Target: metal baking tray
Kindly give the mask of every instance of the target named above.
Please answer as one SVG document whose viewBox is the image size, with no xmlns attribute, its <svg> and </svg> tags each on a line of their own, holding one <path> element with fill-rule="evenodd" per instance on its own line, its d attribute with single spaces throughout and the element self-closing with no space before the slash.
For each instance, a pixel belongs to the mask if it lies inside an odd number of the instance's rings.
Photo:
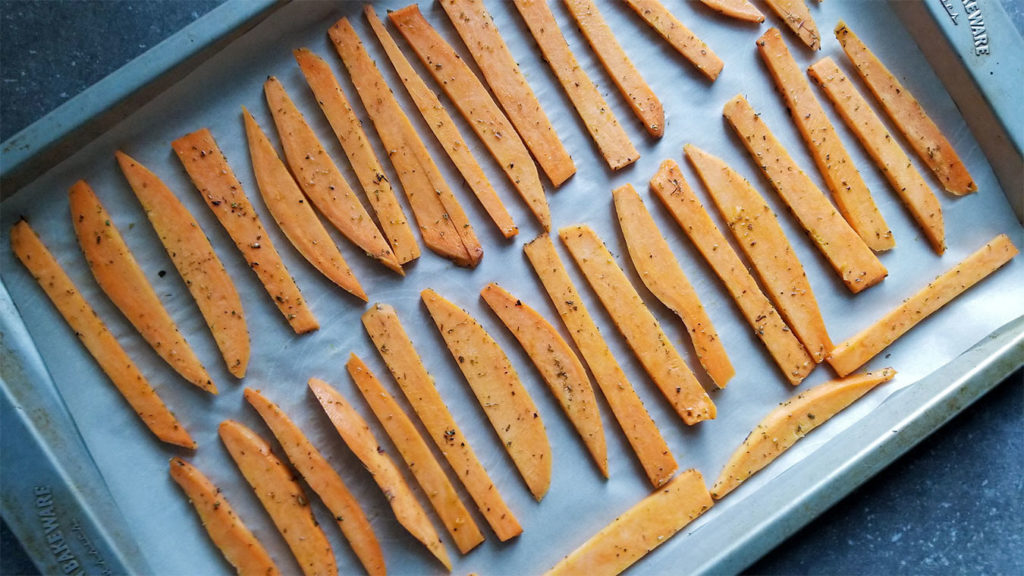
<svg viewBox="0 0 1024 576">
<path fill-rule="evenodd" d="M 520 236 L 507 242 L 495 232 L 418 118 L 363 20 L 360 4 L 232 0 L 3 144 L 2 245 L 13 222 L 27 216 L 86 296 L 201 445 L 191 458 L 214 479 L 285 570 L 296 571 L 290 555 L 216 438 L 216 422 L 236 418 L 270 435 L 240 397 L 243 386 L 260 388 L 292 415 L 338 468 L 368 513 L 394 573 L 438 572 L 441 567 L 392 521 L 382 496 L 315 406 L 304 385 L 311 375 L 329 380 L 374 422 L 344 372 L 343 362 L 355 351 L 396 391 L 357 321 L 365 306 L 326 282 L 301 260 L 272 225 L 267 228 L 322 323 L 319 333 L 298 337 L 291 334 L 188 181 L 169 148 L 170 140 L 205 125 L 213 131 L 265 222 L 270 220 L 258 196 L 244 144 L 239 107 L 246 105 L 276 141 L 260 86 L 270 73 L 280 78 L 348 177 L 348 167 L 289 54 L 294 47 L 309 46 L 343 72 L 324 34 L 334 20 L 349 15 L 465 207 L 485 247 L 480 267 L 464 271 L 426 251 L 403 280 L 363 258 L 343 242 L 341 247 L 372 299 L 395 305 L 464 431 L 524 527 L 523 536 L 503 544 L 493 536 L 469 555 L 455 558 L 455 572 L 532 573 L 543 571 L 651 490 L 605 405 L 603 409 L 612 478 L 603 481 L 524 354 L 476 294 L 488 282 L 496 280 L 553 320 L 553 310 L 521 254 L 521 245 L 541 232 L 493 164 L 474 143 L 478 158 L 520 225 Z M 723 157 L 755 184 L 771 203 L 805 267 L 835 342 L 847 338 L 1000 232 L 1022 245 L 1024 235 L 989 163 L 1004 165 L 976 141 L 953 101 L 888 3 L 830 1 L 811 8 L 824 37 L 822 52 L 811 55 L 784 31 L 789 47 L 804 66 L 827 54 L 846 64 L 829 30 L 842 17 L 889 64 L 949 135 L 979 184 L 979 193 L 958 200 L 940 192 L 950 249 L 941 257 L 934 255 L 876 169 L 839 121 L 836 125 L 897 237 L 897 249 L 880 257 L 891 273 L 883 284 L 850 297 L 759 176 L 719 116 L 724 100 L 743 91 L 810 176 L 823 185 L 753 49 L 756 37 L 766 29 L 721 19 L 695 3 L 666 1 L 727 63 L 721 77 L 711 85 L 619 3 L 598 2 L 626 49 L 666 106 L 666 137 L 649 140 L 601 71 L 559 2 L 552 5 L 580 62 L 597 82 L 643 156 L 633 167 L 609 173 L 510 4 L 488 2 L 498 25 L 577 164 L 577 175 L 557 191 L 549 189 L 554 228 L 584 221 L 598 230 L 690 365 L 698 366 L 679 322 L 639 284 L 617 231 L 609 191 L 628 181 L 641 193 L 707 307 L 738 371 L 727 389 L 711 393 L 719 408 L 719 419 L 687 429 L 661 400 L 564 251 L 563 258 L 615 354 L 662 430 L 682 468 L 698 468 L 710 483 L 736 445 L 771 407 L 795 393 L 782 379 L 703 261 L 646 190 L 646 183 L 662 159 L 675 158 L 707 205 L 707 195 L 680 154 L 688 141 Z M 159 445 L 135 419 L 7 248 L 0 250 L 2 357 L 3 515 L 43 572 L 211 573 L 229 570 L 166 470 L 168 458 L 181 452 Z M 639 564 L 648 572 L 735 572 L 748 565 L 1024 364 L 1024 270 L 1016 260 L 897 342 L 868 367 L 895 366 L 899 376 L 823 426 Z M 543 502 L 534 503 L 471 396 L 417 297 L 429 285 L 473 313 L 506 350 L 539 408 L 555 450 L 552 488 Z M 253 358 L 245 381 L 232 382 L 181 283 L 160 247 L 112 159 L 120 147 L 157 172 L 192 210 L 240 288 L 253 338 Z M 190 389 L 153 355 L 95 286 L 71 233 L 64 194 L 79 177 L 93 184 L 169 309 L 223 391 L 214 399 Z M 318 503 L 313 506 L 344 570 L 358 570 L 355 558 Z M 463 48 L 439 7 L 423 2 L 423 12 L 459 50 Z M 820 366 L 800 388 L 810 387 L 834 375 Z M 359 114 L 363 111 L 344 73 L 337 74 Z M 378 2 L 378 13 L 406 2 Z"/>
</svg>

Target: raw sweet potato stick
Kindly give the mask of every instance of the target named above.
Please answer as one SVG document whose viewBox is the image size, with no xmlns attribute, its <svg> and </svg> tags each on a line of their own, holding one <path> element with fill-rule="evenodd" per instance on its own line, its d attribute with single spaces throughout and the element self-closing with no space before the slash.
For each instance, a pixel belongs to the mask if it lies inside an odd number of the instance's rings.
<svg viewBox="0 0 1024 576">
<path fill-rule="evenodd" d="M 650 136 L 661 138 L 664 132 L 665 117 L 661 102 L 644 80 L 617 40 L 612 30 L 601 14 L 593 0 L 565 0 L 567 7 L 603 66 L 613 80 L 619 91 L 628 102 L 635 115 L 640 119 Z"/>
<path fill-rule="evenodd" d="M 383 554 L 376 536 L 364 512 L 339 475 L 297 425 L 276 405 L 256 390 L 245 388 L 244 398 L 260 415 L 278 441 L 288 459 L 306 483 L 320 498 L 331 513 L 345 537 L 368 574 L 383 576 L 386 572 Z"/>
<path fill-rule="evenodd" d="M 752 4 L 746 0 L 701 0 L 702 3 L 713 10 L 731 18 L 754 23 L 762 23 L 765 19 L 764 15 Z"/>
<path fill-rule="evenodd" d="M 877 252 L 888 250 L 895 246 L 893 235 L 831 123 L 815 97 L 808 81 L 783 41 L 778 29 L 771 28 L 756 41 L 763 61 L 768 66 L 776 85 L 786 104 L 791 116 L 826 182 L 841 213 L 871 249 Z"/>
<path fill-rule="evenodd" d="M 199 516 L 202 524 L 211 539 L 231 565 L 235 568 L 239 576 L 277 576 L 280 571 L 260 542 L 239 518 L 221 492 L 204 474 L 191 464 L 178 457 L 170 459 L 169 469 L 171 477 L 182 489 Z"/>
<path fill-rule="evenodd" d="M 574 56 L 545 0 L 514 0 L 515 5 L 525 22 L 544 57 L 572 102 L 592 139 L 597 145 L 603 157 L 613 170 L 621 169 L 635 162 L 640 155 L 619 123 L 609 105 Z"/>
<path fill-rule="evenodd" d="M 796 217 L 814 243 L 852 293 L 857 293 L 882 281 L 887 275 L 887 271 L 878 258 L 836 210 L 816 185 L 800 168 L 767 126 L 741 94 L 726 103 L 723 114 L 740 138 L 751 157 L 767 177 L 776 191 Z"/>
<path fill-rule="evenodd" d="M 156 437 L 165 442 L 190 449 L 196 449 L 196 444 L 174 415 L 166 406 L 107 327 L 81 294 L 54 257 L 27 222 L 23 220 L 14 225 L 10 233 L 11 250 L 36 281 L 89 353 L 142 421 Z"/>
<path fill-rule="evenodd" d="M 272 76 L 264 83 L 265 97 L 278 132 L 287 161 L 300 187 L 320 213 L 340 232 L 368 255 L 399 274 L 405 275 L 397 258 L 375 224 L 338 169 L 277 78 Z"/>
<path fill-rule="evenodd" d="M 940 203 L 923 178 L 864 98 L 831 58 L 826 58 L 809 67 L 808 72 L 823 90 L 839 112 L 843 120 L 860 141 L 904 203 L 925 235 L 935 252 L 941 255 L 945 249 L 943 216 Z"/>
<path fill-rule="evenodd" d="M 609 349 L 579 295 L 559 257 L 549 236 L 540 236 L 524 246 L 524 251 L 609 404 L 611 409 L 652 485 L 658 487 L 668 481 L 676 471 L 677 464 L 665 440 Z"/>
<path fill-rule="evenodd" d="M 483 250 L 460 204 L 451 191 L 420 138 L 397 102 L 380 72 L 347 19 L 342 18 L 329 29 L 329 35 L 383 144 L 387 150 L 415 217 L 424 242 L 431 250 L 461 266 L 476 267 L 483 255 Z"/>
<path fill-rule="evenodd" d="M 355 114 L 330 68 L 322 58 L 305 48 L 301 48 L 292 52 L 331 127 L 343 149 L 366 196 L 377 216 L 382 230 L 399 264 L 405 264 L 419 258 L 420 248 L 393 190 L 363 130 L 361 122 Z"/>
<path fill-rule="evenodd" d="M 675 412 L 689 425 L 716 418 L 716 407 L 661 328 L 599 237 L 589 226 L 579 225 L 560 229 L 559 235 L 631 348 Z"/>
<path fill-rule="evenodd" d="M 500 540 L 504 541 L 519 535 L 523 530 L 477 457 L 446 406 L 438 390 L 407 335 L 394 309 L 385 304 L 375 304 L 361 317 L 364 327 L 402 391 L 437 447 L 445 457 L 484 517 Z"/>
<path fill-rule="evenodd" d="M 724 388 L 735 373 L 721 340 L 695 291 L 680 267 L 666 241 L 632 185 L 627 184 L 613 190 L 613 199 L 617 218 L 631 259 L 642 281 L 657 298 L 681 318 L 688 331 L 699 360 L 717 387 Z"/>
<path fill-rule="evenodd" d="M 454 122 L 436 95 L 426 84 L 413 68 L 373 9 L 372 5 L 367 4 L 364 9 L 367 20 L 425 122 L 430 127 L 436 138 L 492 220 L 506 239 L 518 234 L 518 228 L 486 176 Z"/>
<path fill-rule="evenodd" d="M 421 297 L 438 329 L 508 454 L 512 459 L 535 499 L 540 502 L 550 486 L 552 463 L 550 443 L 542 420 L 536 406 L 504 352 L 477 321 L 465 311 L 430 289 L 421 292 Z"/>
<path fill-rule="evenodd" d="M 442 469 L 412 422 L 376 377 L 358 356 L 351 354 L 346 367 L 351 377 L 397 449 L 462 554 L 467 553 L 484 541 L 484 537 Z"/>
<path fill-rule="evenodd" d="M 678 52 L 689 61 L 710 80 L 714 81 L 722 70 L 724 65 L 720 58 L 699 38 L 676 18 L 659 0 L 625 0 L 625 2 Z"/>
<path fill-rule="evenodd" d="M 442 0 L 441 5 L 472 56 L 499 103 L 538 163 L 556 188 L 560 186 L 576 172 L 573 160 L 565 148 L 500 34 L 482 0 Z"/>
<path fill-rule="evenodd" d="M 752 264 L 768 294 L 787 323 L 816 362 L 820 363 L 833 346 L 812 289 L 802 266 L 771 209 L 760 194 L 742 177 L 720 159 L 692 145 L 686 145 L 684 149 L 687 157 L 693 164 L 741 249 Z"/>
<path fill-rule="evenodd" d="M 187 380 L 201 389 L 216 394 L 217 390 L 206 370 L 185 340 L 136 261 L 108 213 L 87 183 L 81 179 L 70 188 L 69 197 L 72 222 L 80 246 L 96 281 L 104 292 L 155 351 L 162 358 Z"/>
<path fill-rule="evenodd" d="M 783 20 L 793 33 L 797 35 L 803 43 L 813 50 L 820 50 L 821 44 L 820 34 L 807 5 L 805 0 L 764 0 L 767 5 Z"/>
<path fill-rule="evenodd" d="M 792 385 L 797 386 L 817 364 L 792 332 L 760 289 L 724 236 L 714 223 L 684 178 L 678 165 L 673 160 L 665 160 L 650 183 L 651 190 L 665 206 L 720 279 L 755 333 L 762 341 L 775 362 Z"/>
<path fill-rule="evenodd" d="M 871 51 L 841 20 L 835 29 L 836 37 L 859 74 L 899 131 L 903 134 L 922 161 L 926 163 L 946 190 L 956 195 L 963 195 L 977 190 L 976 184 L 953 147 L 916 99 L 877 58 Z"/>
<path fill-rule="evenodd" d="M 337 285 L 363 301 L 367 299 L 364 291 L 313 210 L 306 201 L 300 189 L 278 156 L 269 140 L 248 111 L 242 108 L 251 159 L 259 190 L 274 219 L 285 235 L 302 256 L 320 272 Z"/>
<path fill-rule="evenodd" d="M 456 106 L 501 167 L 537 220 L 546 231 L 550 225 L 550 210 L 538 172 L 529 152 L 510 122 L 472 71 L 453 49 L 424 18 L 416 5 L 411 5 L 389 14 L 389 18 L 413 49 L 421 61 Z"/>
<path fill-rule="evenodd" d="M 188 288 L 212 334 L 230 373 L 237 378 L 244 378 L 250 355 L 250 339 L 241 300 L 234 284 L 201 228 L 187 209 L 155 174 L 123 152 L 117 151 L 115 155 L 123 173 L 141 204 L 149 220 L 177 270 Z"/>
<path fill-rule="evenodd" d="M 294 331 L 299 334 L 317 330 L 319 325 L 265 230 L 261 221 L 209 130 L 204 128 L 173 141 L 171 145 L 203 199 L 225 229 L 280 311 Z"/>
</svg>

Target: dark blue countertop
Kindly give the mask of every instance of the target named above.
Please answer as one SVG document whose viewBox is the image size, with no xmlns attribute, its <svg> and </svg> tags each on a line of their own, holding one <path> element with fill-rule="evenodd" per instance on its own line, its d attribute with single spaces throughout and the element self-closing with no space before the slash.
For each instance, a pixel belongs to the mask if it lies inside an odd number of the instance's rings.
<svg viewBox="0 0 1024 576">
<path fill-rule="evenodd" d="M 1020 370 L 971 407 L 750 568 L 750 574 L 896 574 L 1024 574 L 1024 376 Z M 220 0 L 130 1 L 108 2 L 87 0 L 76 2 L 1 0 L 0 15 L 0 140 L 4 140 L 220 3 Z M 36 570 L 4 523 L 0 550 L 0 574 L 30 574 Z"/>
</svg>

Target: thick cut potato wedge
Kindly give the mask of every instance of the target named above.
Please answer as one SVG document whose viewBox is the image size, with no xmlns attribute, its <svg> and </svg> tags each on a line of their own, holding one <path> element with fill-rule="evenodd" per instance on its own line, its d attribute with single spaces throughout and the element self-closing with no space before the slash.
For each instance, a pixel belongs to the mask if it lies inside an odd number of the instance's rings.
<svg viewBox="0 0 1024 576">
<path fill-rule="evenodd" d="M 239 518 L 221 492 L 206 476 L 193 465 L 178 457 L 170 459 L 170 476 L 183 490 L 199 516 L 202 524 L 210 538 L 240 576 L 277 576 L 280 571 L 260 542 Z"/>
<path fill-rule="evenodd" d="M 710 80 L 714 81 L 721 72 L 724 66 L 722 60 L 698 37 L 681 22 L 658 0 L 624 0 L 627 4 L 677 51 Z"/>
<path fill-rule="evenodd" d="M 288 468 L 273 454 L 268 443 L 250 429 L 233 420 L 224 420 L 219 426 L 219 436 L 241 472 L 288 545 L 306 576 L 324 576 L 337 574 L 337 568 L 332 548 L 321 528 L 317 524 L 304 491 Z"/>
<path fill-rule="evenodd" d="M 812 388 L 781 404 L 757 425 L 731 457 L 711 489 L 712 496 L 718 501 L 754 474 L 769 464 L 804 436 L 850 405 L 873 388 L 892 379 L 897 373 L 889 367 L 878 372 L 872 372 L 830 381 Z"/>
<path fill-rule="evenodd" d="M 434 382 L 408 337 L 394 309 L 385 304 L 376 304 L 361 317 L 364 326 L 393 376 L 430 436 L 462 483 L 484 517 L 500 540 L 505 541 L 519 535 L 522 528 L 472 449 L 444 402 Z"/>
<path fill-rule="evenodd" d="M 109 214 L 86 182 L 81 179 L 70 188 L 69 197 L 72 222 L 79 244 L 98 285 L 158 355 L 191 384 L 216 395 L 217 389 L 206 370 L 184 338 L 166 310 L 111 219 Z"/>
<path fill-rule="evenodd" d="M 621 515 L 547 572 L 546 576 L 586 575 L 591 576 L 613 576 L 621 573 L 666 541 L 713 506 L 713 501 L 705 485 L 702 475 L 696 470 L 692 469 L 684 472 Z"/>
<path fill-rule="evenodd" d="M 15 224 L 10 233 L 11 250 L 36 281 L 89 353 L 150 431 L 162 441 L 189 449 L 196 449 L 196 444 L 174 415 L 166 406 L 104 323 L 81 294 L 54 257 L 27 222 L 23 220 Z"/>
</svg>

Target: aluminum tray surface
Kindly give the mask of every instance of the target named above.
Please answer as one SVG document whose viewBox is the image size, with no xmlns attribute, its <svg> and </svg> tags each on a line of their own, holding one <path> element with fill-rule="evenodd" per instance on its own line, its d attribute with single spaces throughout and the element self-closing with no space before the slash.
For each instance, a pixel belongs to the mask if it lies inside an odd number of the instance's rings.
<svg viewBox="0 0 1024 576">
<path fill-rule="evenodd" d="M 408 112 L 414 111 L 354 4 L 294 3 L 282 7 L 174 85 L 3 203 L 3 238 L 16 218 L 27 216 L 83 292 L 201 444 L 192 459 L 215 480 L 286 571 L 298 568 L 216 437 L 216 424 L 227 417 L 244 421 L 265 436 L 270 434 L 240 397 L 243 386 L 258 387 L 295 418 L 341 472 L 367 510 L 394 573 L 436 572 L 441 568 L 391 518 L 383 497 L 330 427 L 304 386 L 313 375 L 333 383 L 373 420 L 342 368 L 350 352 L 360 354 L 382 378 L 387 374 L 358 322 L 364 306 L 319 277 L 288 245 L 276 227 L 267 228 L 321 322 L 320 332 L 296 338 L 288 329 L 196 193 L 168 147 L 172 139 L 203 126 L 211 128 L 265 222 L 271 221 L 257 193 L 244 143 L 239 107 L 246 105 L 277 141 L 260 89 L 266 75 L 278 75 L 347 175 L 352 175 L 289 53 L 305 45 L 329 59 L 360 115 L 363 111 L 324 34 L 338 17 L 349 16 Z M 714 392 L 719 418 L 689 429 L 671 412 L 618 335 L 564 250 L 560 252 L 618 358 L 666 437 L 682 468 L 698 468 L 710 482 L 751 427 L 773 406 L 793 394 L 690 243 L 646 190 L 647 181 L 665 157 L 677 160 L 706 206 L 710 200 L 680 152 L 688 141 L 723 157 L 766 194 L 807 270 L 835 342 L 852 335 L 998 233 L 1007 233 L 1020 245 L 1022 232 L 980 151 L 948 96 L 885 4 L 827 2 L 812 9 L 825 40 L 822 52 L 811 55 L 784 30 L 788 46 L 804 66 L 825 55 L 844 58 L 828 31 L 844 18 L 898 75 L 949 135 L 979 184 L 979 193 L 958 200 L 941 193 L 949 248 L 941 258 L 934 255 L 876 169 L 838 121 L 838 129 L 896 235 L 897 248 L 881 257 L 891 274 L 883 284 L 851 297 L 772 194 L 719 116 L 723 102 L 742 91 L 806 171 L 823 186 L 754 49 L 754 39 L 766 29 L 723 20 L 690 3 L 670 3 L 674 11 L 725 60 L 725 72 L 711 85 L 620 4 L 600 3 L 625 48 L 666 106 L 666 137 L 651 141 L 613 89 L 559 3 L 553 9 L 583 66 L 599 84 L 642 156 L 632 168 L 610 173 L 510 4 L 489 3 L 497 24 L 577 164 L 577 175 L 557 191 L 549 189 L 554 228 L 584 221 L 595 228 L 639 287 L 616 226 L 609 191 L 627 181 L 639 189 L 707 308 L 738 371 L 726 390 Z M 482 285 L 495 280 L 554 320 L 553 310 L 521 253 L 521 245 L 541 231 L 472 137 L 474 149 L 521 227 L 513 241 L 501 240 L 413 112 L 411 116 L 470 216 L 485 248 L 484 262 L 474 271 L 458 269 L 427 251 L 402 280 L 339 243 L 372 300 L 395 305 L 457 419 L 525 529 L 522 537 L 502 545 L 492 534 L 478 550 L 455 560 L 455 572 L 533 573 L 543 571 L 650 490 L 608 410 L 602 405 L 612 478 L 602 481 L 575 435 L 519 347 L 477 296 Z M 1024 312 L 1018 288 L 1024 278 L 1016 261 L 919 327 L 868 366 L 896 366 L 899 376 L 814 433 L 643 562 L 645 571 L 677 571 L 682 560 L 697 571 L 742 567 L 722 555 L 756 539 L 786 507 L 811 496 L 823 479 L 864 462 L 888 427 L 876 414 L 918 414 L 949 388 L 932 374 Z M 129 412 L 21 266 L 3 250 L 2 278 L 149 566 L 158 573 L 210 573 L 228 568 L 201 530 L 193 512 L 166 474 L 167 459 L 178 453 L 158 444 Z M 533 501 L 474 401 L 419 300 L 420 289 L 430 286 L 469 310 L 505 348 L 538 405 L 554 447 L 552 488 L 541 504 Z M 113 161 L 112 152 L 120 147 L 157 172 L 192 210 L 242 292 L 253 341 L 253 358 L 245 381 L 237 384 L 227 374 L 200 317 Z M 212 399 L 184 384 L 154 355 L 94 285 L 71 232 L 64 191 L 78 178 L 86 178 L 98 192 L 172 314 L 220 386 L 222 395 Z M 691 365 L 698 366 L 680 323 L 641 287 L 639 291 Z M 359 566 L 323 508 L 313 505 L 344 571 Z M 461 45 L 439 7 L 424 4 L 424 14 L 462 51 Z M 805 388 L 832 377 L 822 366 L 800 388 Z M 1018 349 L 1019 322 L 1000 333 Z M 765 523 L 732 523 L 743 516 L 765 518 Z M 401 3 L 377 3 L 379 14 Z M 929 381 L 938 395 L 921 397 Z"/>
</svg>

